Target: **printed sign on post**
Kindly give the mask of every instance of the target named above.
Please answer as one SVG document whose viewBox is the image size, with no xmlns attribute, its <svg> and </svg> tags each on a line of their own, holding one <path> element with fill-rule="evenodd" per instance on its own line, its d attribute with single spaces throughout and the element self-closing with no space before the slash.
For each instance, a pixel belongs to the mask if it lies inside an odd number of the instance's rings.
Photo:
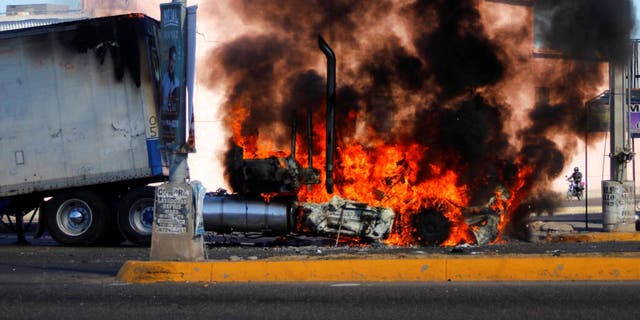
<svg viewBox="0 0 640 320">
<path fill-rule="evenodd" d="M 634 182 L 625 180 L 624 182 L 604 180 L 602 183 L 603 198 L 602 196 L 603 220 L 603 227 L 605 231 L 635 231 L 635 212 L 634 189 Z"/>
<path fill-rule="evenodd" d="M 197 228 L 196 222 L 194 216 L 194 190 L 192 186 L 184 182 L 174 183 L 169 182 L 157 187 L 156 191 L 155 204 L 154 221 L 151 245 L 150 260 L 193 261 L 199 261 L 204 259 L 204 242 L 202 236 L 196 236 Z"/>
<path fill-rule="evenodd" d="M 158 233 L 171 234 L 184 234 L 188 232 L 188 220 L 189 206 L 193 200 L 192 190 L 190 186 L 186 184 L 167 184 L 157 187 L 156 196 L 156 216 L 155 220 L 156 224 L 156 230 Z"/>
</svg>

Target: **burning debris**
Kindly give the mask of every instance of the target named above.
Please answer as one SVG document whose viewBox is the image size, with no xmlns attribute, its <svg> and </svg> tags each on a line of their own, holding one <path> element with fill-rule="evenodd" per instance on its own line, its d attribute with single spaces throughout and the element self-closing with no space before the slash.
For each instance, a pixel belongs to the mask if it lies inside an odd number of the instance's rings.
<svg viewBox="0 0 640 320">
<path fill-rule="evenodd" d="M 296 194 L 300 188 L 300 184 L 311 181 L 317 183 L 317 179 L 312 176 L 304 169 L 291 157 L 279 157 L 273 156 L 265 158 L 259 158 L 247 159 L 243 158 L 243 153 L 242 148 L 235 146 L 230 153 L 232 155 L 226 160 L 230 163 L 228 167 L 228 172 L 230 183 L 234 191 L 238 193 L 249 194 Z"/>
<path fill-rule="evenodd" d="M 341 208 L 331 204 L 334 194 L 374 208 L 390 208 L 395 218 L 386 243 L 397 245 L 427 244 L 431 245 L 486 244 L 500 240 L 512 222 L 521 223 L 529 213 L 524 204 L 549 193 L 546 186 L 559 176 L 575 151 L 578 139 L 584 137 L 584 102 L 599 93 L 607 72 L 602 61 L 532 55 L 534 7 L 499 1 L 460 0 L 362 2 L 346 0 L 293 2 L 239 1 L 229 4 L 246 24 L 257 26 L 261 33 L 242 34 L 220 45 L 211 55 L 209 85 L 227 88 L 222 111 L 231 136 L 225 164 L 227 175 L 235 192 L 286 192 L 319 213 L 308 219 L 320 225 L 318 232 L 341 225 L 338 211 L 318 208 Z M 337 75 L 335 110 L 326 111 L 333 98 L 323 96 L 322 77 L 332 78 L 320 67 L 325 60 L 314 44 L 319 33 L 325 34 L 335 50 Z M 301 186 L 300 162 L 327 168 L 308 181 L 332 181 L 331 188 L 316 184 Z M 625 29 L 592 18 L 602 33 Z M 620 6 L 600 1 L 599 12 L 616 13 Z M 357 225 L 343 229 L 356 234 L 376 226 Z M 232 162 L 235 145 L 242 147 L 245 154 Z M 569 1 L 572 9 L 581 8 L 583 1 Z M 282 152 L 292 140 L 291 155 Z M 301 131 L 288 136 L 297 123 Z M 295 153 L 294 149 L 309 150 L 306 154 Z M 607 48 L 603 55 L 618 51 Z M 304 13 L 305 19 L 292 19 Z"/>
<path fill-rule="evenodd" d="M 461 208 L 461 217 L 473 236 L 465 239 L 476 245 L 486 245 L 491 243 L 498 239 L 500 226 L 500 221 L 505 218 L 503 216 L 506 212 L 506 204 L 509 200 L 509 192 L 503 188 L 498 188 L 493 196 L 485 204 L 476 206 L 469 206 Z M 423 209 L 413 216 L 412 226 L 415 226 L 413 235 L 419 244 L 426 245 L 443 245 L 451 236 L 452 230 L 454 226 L 446 215 L 452 209 L 442 203 L 435 206 Z"/>
<path fill-rule="evenodd" d="M 469 225 L 474 235 L 477 245 L 485 245 L 490 243 L 497 239 L 499 235 L 499 229 L 501 216 L 506 214 L 506 204 L 510 196 L 507 190 L 503 188 L 499 188 L 486 204 L 480 206 L 468 207 L 463 210 L 467 225 Z"/>
<path fill-rule="evenodd" d="M 303 222 L 304 228 L 310 230 L 314 233 L 325 235 L 336 235 L 339 240 L 340 235 L 351 237 L 356 237 L 371 241 L 385 239 L 391 231 L 395 215 L 392 209 L 380 207 L 373 207 L 364 203 L 343 199 L 337 196 L 333 196 L 329 202 L 323 203 L 300 203 L 299 208 Z"/>
</svg>

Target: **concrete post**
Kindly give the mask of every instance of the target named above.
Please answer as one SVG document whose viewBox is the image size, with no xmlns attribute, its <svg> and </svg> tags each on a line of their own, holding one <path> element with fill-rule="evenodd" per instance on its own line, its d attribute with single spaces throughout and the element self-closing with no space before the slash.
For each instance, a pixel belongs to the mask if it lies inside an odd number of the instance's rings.
<svg viewBox="0 0 640 320">
<path fill-rule="evenodd" d="M 603 230 L 609 232 L 628 232 L 635 231 L 635 207 L 633 203 L 633 181 L 628 181 L 626 167 L 632 155 L 629 149 L 626 120 L 627 111 L 625 101 L 625 70 L 626 66 L 622 64 L 609 63 L 610 89 L 610 151 L 610 180 L 602 182 L 602 196 Z"/>
</svg>

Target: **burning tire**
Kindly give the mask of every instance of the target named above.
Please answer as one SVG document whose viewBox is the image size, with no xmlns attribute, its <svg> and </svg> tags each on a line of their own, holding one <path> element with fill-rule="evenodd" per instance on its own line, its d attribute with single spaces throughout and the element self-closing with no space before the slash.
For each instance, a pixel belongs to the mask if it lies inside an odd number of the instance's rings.
<svg viewBox="0 0 640 320">
<path fill-rule="evenodd" d="M 413 235 L 420 245 L 439 245 L 448 239 L 450 232 L 451 224 L 449 220 L 445 217 L 443 213 L 434 208 L 427 208 L 422 210 L 414 216 L 413 221 L 415 228 Z"/>
<path fill-rule="evenodd" d="M 96 244 L 104 235 L 107 229 L 110 217 L 108 208 L 103 199 L 93 192 L 87 191 L 79 191 L 56 195 L 45 204 L 45 209 L 46 221 L 50 235 L 58 242 L 67 245 L 75 245 L 86 246 Z"/>
<path fill-rule="evenodd" d="M 152 187 L 143 187 L 130 190 L 121 200 L 117 212 L 118 227 L 127 240 L 135 244 L 145 246 L 149 246 L 151 242 L 152 229 L 153 223 L 155 189 Z"/>
</svg>

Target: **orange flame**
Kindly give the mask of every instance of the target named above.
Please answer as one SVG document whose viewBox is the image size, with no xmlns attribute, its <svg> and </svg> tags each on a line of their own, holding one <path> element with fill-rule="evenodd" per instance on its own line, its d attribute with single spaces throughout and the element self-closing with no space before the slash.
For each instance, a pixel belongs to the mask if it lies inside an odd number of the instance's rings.
<svg viewBox="0 0 640 320">
<path fill-rule="evenodd" d="M 245 107 L 240 98 L 232 107 L 229 113 L 224 117 L 224 121 L 230 125 L 232 132 L 232 139 L 235 144 L 243 148 L 244 156 L 246 158 L 265 158 L 273 156 L 278 157 L 285 157 L 286 153 L 282 151 L 273 151 L 276 150 L 275 144 L 269 141 L 258 141 L 259 134 L 243 134 L 243 123 L 252 116 L 249 108 Z"/>
<path fill-rule="evenodd" d="M 423 208 L 436 206 L 444 210 L 445 216 L 456 224 L 446 242 L 447 245 L 463 242 L 473 243 L 473 235 L 463 222 L 460 208 L 465 206 L 468 201 L 466 186 L 458 186 L 456 172 L 442 169 L 435 164 L 431 164 L 431 171 L 435 173 L 435 178 L 425 181 L 418 181 L 419 163 L 422 162 L 427 148 L 415 143 L 386 145 L 372 130 L 368 130 L 368 142 L 365 146 L 354 138 L 338 145 L 335 178 L 336 186 L 335 193 L 342 197 L 367 203 L 374 206 L 391 207 L 396 214 L 394 229 L 385 243 L 393 245 L 409 245 L 417 242 L 412 234 L 415 229 L 413 225 L 413 216 Z M 310 188 L 302 188 L 298 194 L 299 200 L 307 202 L 326 202 L 332 197 L 326 191 L 323 185 L 315 185 Z M 325 161 L 324 154 L 314 155 L 314 167 L 324 167 Z M 324 141 L 324 130 L 314 130 L 318 141 Z M 305 154 L 296 159 L 301 163 L 305 163 Z M 325 172 L 321 170 L 321 180 L 325 180 Z"/>
<path fill-rule="evenodd" d="M 453 246 L 463 243 L 474 244 L 476 240 L 462 213 L 462 209 L 468 205 L 470 193 L 467 186 L 458 184 L 458 176 L 455 171 L 443 168 L 434 163 L 428 164 L 432 177 L 426 180 L 418 177 L 420 165 L 424 163 L 428 148 L 417 143 L 391 144 L 385 142 L 371 129 L 367 129 L 366 144 L 356 138 L 350 137 L 338 141 L 334 176 L 335 185 L 334 194 L 345 198 L 362 202 L 375 206 L 390 207 L 396 214 L 393 230 L 385 242 L 390 245 L 406 246 L 418 243 L 414 235 L 416 228 L 413 217 L 425 208 L 437 208 L 451 223 L 448 238 L 441 244 L 445 246 Z M 256 158 L 272 156 L 289 156 L 281 151 L 273 152 L 273 145 L 258 143 L 258 135 L 242 136 L 242 123 L 251 116 L 248 110 L 238 102 L 227 116 L 233 131 L 233 141 L 244 149 L 244 158 Z M 509 195 L 505 201 L 500 190 L 495 191 L 495 201 L 490 208 L 495 212 L 504 212 L 500 217 L 499 232 L 502 233 L 509 221 L 509 216 L 521 202 L 528 188 L 526 181 L 533 171 L 532 167 L 525 165 L 518 161 L 519 173 L 514 185 L 507 187 Z M 298 193 L 298 200 L 304 202 L 327 202 L 333 195 L 326 192 L 324 183 L 301 188 Z M 313 129 L 315 141 L 322 145 L 325 140 L 324 122 L 319 119 Z M 325 153 L 313 154 L 313 164 L 315 168 L 325 168 Z M 309 156 L 304 152 L 298 152 L 295 159 L 298 163 L 307 165 Z M 299 134 L 296 145 L 296 150 L 306 150 Z M 271 194 L 261 194 L 266 202 L 275 195 Z M 320 180 L 325 181 L 326 174 L 325 170 L 320 170 Z"/>
<path fill-rule="evenodd" d="M 503 241 L 502 237 L 504 233 L 505 227 L 509 224 L 511 216 L 513 215 L 515 209 L 519 206 L 529 190 L 530 186 L 529 182 L 530 178 L 534 171 L 534 167 L 523 163 L 522 159 L 517 159 L 516 164 L 519 169 L 517 174 L 517 178 L 509 189 L 510 196 L 501 205 L 501 206 L 505 212 L 500 216 L 500 220 L 498 226 L 498 237 L 491 243 L 497 243 Z M 495 197 L 501 199 L 503 197 Z"/>
</svg>

